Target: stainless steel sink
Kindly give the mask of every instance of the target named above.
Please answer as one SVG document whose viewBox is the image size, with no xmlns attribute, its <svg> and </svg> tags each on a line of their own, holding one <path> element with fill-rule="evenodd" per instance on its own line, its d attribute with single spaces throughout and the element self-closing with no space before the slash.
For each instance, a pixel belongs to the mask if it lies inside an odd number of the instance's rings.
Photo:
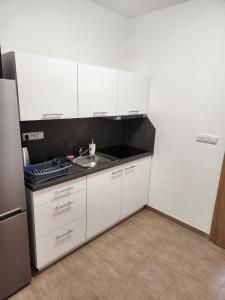
<svg viewBox="0 0 225 300">
<path fill-rule="evenodd" d="M 108 158 L 98 155 L 86 155 L 88 156 L 84 156 L 76 158 L 72 161 L 72 162 L 82 167 L 89 168 L 93 168 L 97 166 L 103 165 L 103 164 L 111 162 L 113 159 Z"/>
</svg>

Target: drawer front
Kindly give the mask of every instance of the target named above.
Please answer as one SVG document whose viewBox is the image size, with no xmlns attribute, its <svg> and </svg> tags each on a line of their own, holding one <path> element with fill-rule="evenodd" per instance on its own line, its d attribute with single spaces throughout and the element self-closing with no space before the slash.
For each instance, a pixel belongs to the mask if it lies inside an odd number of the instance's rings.
<svg viewBox="0 0 225 300">
<path fill-rule="evenodd" d="M 78 179 L 69 181 L 64 183 L 53 186 L 33 193 L 33 201 L 34 207 L 42 205 L 52 201 L 60 199 L 69 197 L 70 195 L 82 190 L 86 189 L 86 177 L 83 177 Z"/>
<path fill-rule="evenodd" d="M 36 242 L 36 267 L 39 269 L 45 266 L 61 256 L 62 256 L 77 246 L 85 240 L 86 224 L 86 217 L 83 217 L 71 223 L 37 239 Z"/>
<path fill-rule="evenodd" d="M 65 225 L 81 217 L 86 215 L 86 190 L 84 190 L 70 195 L 64 198 L 53 200 L 44 205 L 40 206 L 34 207 L 35 229 L 36 238 L 41 236 Z"/>
</svg>

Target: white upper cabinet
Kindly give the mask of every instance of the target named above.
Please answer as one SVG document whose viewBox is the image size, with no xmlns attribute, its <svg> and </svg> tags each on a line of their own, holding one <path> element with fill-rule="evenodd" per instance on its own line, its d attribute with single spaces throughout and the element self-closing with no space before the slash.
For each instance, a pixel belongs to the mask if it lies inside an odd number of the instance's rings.
<svg viewBox="0 0 225 300">
<path fill-rule="evenodd" d="M 137 114 L 146 114 L 147 110 L 149 94 L 150 77 L 126 71 L 120 71 L 103 67 L 79 63 L 72 62 L 19 52 L 10 52 L 3 55 L 3 69 L 5 78 L 17 80 L 20 115 L 20 121 L 51 119 L 56 119 L 115 116 Z"/>
<path fill-rule="evenodd" d="M 79 117 L 93 117 L 112 116 L 116 116 L 117 98 L 117 91 L 118 75 L 118 71 L 112 69 L 96 66 L 84 64 L 78 64 L 78 90 L 79 112 Z"/>
<path fill-rule="evenodd" d="M 77 63 L 34 55 L 15 52 L 11 52 L 3 55 L 3 65 L 6 77 L 13 79 L 17 79 L 19 103 L 20 109 L 20 119 L 23 121 L 31 120 L 67 118 L 75 118 L 78 116 L 77 111 Z"/>
<path fill-rule="evenodd" d="M 149 93 L 150 77 L 142 75 L 135 73 L 123 71 L 119 71 L 118 90 L 118 102 L 117 115 L 143 114 L 147 114 L 148 97 Z"/>
</svg>

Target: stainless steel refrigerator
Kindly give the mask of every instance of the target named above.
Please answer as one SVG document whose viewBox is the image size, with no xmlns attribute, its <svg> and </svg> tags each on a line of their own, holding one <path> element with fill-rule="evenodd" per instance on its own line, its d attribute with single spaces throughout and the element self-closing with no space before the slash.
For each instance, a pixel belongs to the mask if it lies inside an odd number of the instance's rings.
<svg viewBox="0 0 225 300">
<path fill-rule="evenodd" d="M 25 190 L 23 168 L 22 154 L 19 123 L 19 115 L 16 85 L 15 81 L 11 80 L 0 79 L 0 300 L 4 299 L 27 284 L 31 278 L 30 260 L 28 236 L 27 215 L 26 207 Z"/>
</svg>

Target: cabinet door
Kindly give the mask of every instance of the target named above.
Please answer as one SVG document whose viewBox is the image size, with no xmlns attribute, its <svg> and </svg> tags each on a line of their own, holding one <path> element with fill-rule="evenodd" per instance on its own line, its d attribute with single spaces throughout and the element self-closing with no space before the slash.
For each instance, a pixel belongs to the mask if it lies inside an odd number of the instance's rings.
<svg viewBox="0 0 225 300">
<path fill-rule="evenodd" d="M 150 81 L 150 77 L 130 72 L 123 71 L 119 71 L 118 90 L 118 106 L 117 115 L 141 114 L 146 114 L 147 112 L 148 94 Z"/>
<path fill-rule="evenodd" d="M 147 204 L 148 192 L 149 186 L 150 164 L 150 159 L 149 157 L 124 165 L 123 186 L 122 192 L 121 209 L 121 219 L 133 213 Z"/>
<path fill-rule="evenodd" d="M 116 70 L 95 66 L 83 64 L 78 64 L 78 88 L 79 110 L 79 117 L 94 117 L 111 116 L 116 115 L 117 99 L 117 89 L 118 73 Z"/>
<path fill-rule="evenodd" d="M 31 120 L 66 118 L 73 118 L 77 117 L 77 65 L 76 63 L 33 55 L 22 53 L 15 53 L 16 73 L 17 79 L 20 110 L 20 117 L 22 121 Z"/>
<path fill-rule="evenodd" d="M 109 170 L 103 171 L 97 174 L 92 174 L 87 177 L 87 238 L 91 237 L 102 231 L 116 222 L 120 219 L 121 193 L 122 180 L 122 176 L 123 168 L 114 168 Z"/>
</svg>

